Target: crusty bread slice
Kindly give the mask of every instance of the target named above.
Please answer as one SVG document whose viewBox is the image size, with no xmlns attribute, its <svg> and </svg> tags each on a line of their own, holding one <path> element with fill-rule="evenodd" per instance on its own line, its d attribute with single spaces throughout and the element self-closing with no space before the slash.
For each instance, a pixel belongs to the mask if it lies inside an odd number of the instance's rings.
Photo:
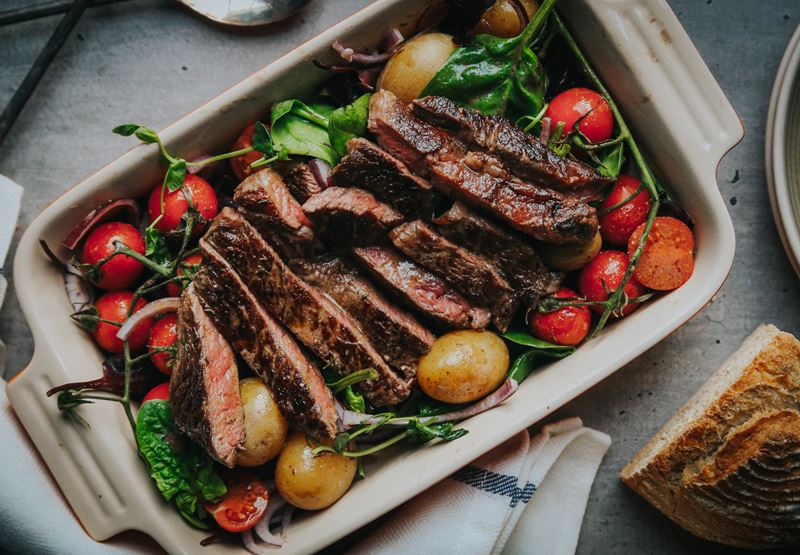
<svg viewBox="0 0 800 555">
<path fill-rule="evenodd" d="M 632 460 L 621 472 L 622 481 L 677 523 L 698 536 L 729 545 L 754 548 L 774 547 L 800 541 L 800 402 L 800 341 L 770 325 L 759 327 L 692 398 Z"/>
</svg>

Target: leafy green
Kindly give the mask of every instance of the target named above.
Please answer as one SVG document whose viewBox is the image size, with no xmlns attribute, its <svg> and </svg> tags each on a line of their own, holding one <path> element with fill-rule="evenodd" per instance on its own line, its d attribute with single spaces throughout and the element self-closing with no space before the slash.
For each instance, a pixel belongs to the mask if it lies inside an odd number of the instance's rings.
<svg viewBox="0 0 800 555">
<path fill-rule="evenodd" d="M 181 159 L 176 159 L 174 162 L 170 163 L 166 173 L 165 180 L 166 187 L 170 192 L 174 192 L 182 188 L 185 181 L 187 165 L 185 160 Z"/>
<path fill-rule="evenodd" d="M 216 500 L 226 493 L 226 488 L 224 483 L 214 470 L 213 462 L 200 447 L 179 437 L 175 429 L 168 402 L 163 400 L 151 400 L 142 405 L 138 415 L 136 429 L 136 440 L 140 453 L 147 463 L 151 476 L 167 502 L 174 500 L 178 509 L 187 521 L 196 526 L 203 527 L 206 514 L 202 503 Z"/>
<path fill-rule="evenodd" d="M 329 108 L 322 105 L 317 105 L 312 108 L 301 101 L 294 99 L 276 103 L 272 108 L 271 121 L 273 146 L 288 154 L 311 156 L 321 159 L 334 166 L 338 160 L 338 156 L 331 146 L 328 135 L 328 117 L 319 111 Z"/>
<path fill-rule="evenodd" d="M 350 104 L 337 109 L 332 112 L 329 119 L 328 132 L 330 143 L 336 153 L 340 156 L 344 156 L 347 152 L 346 143 L 351 139 L 363 136 L 366 130 L 369 110 L 369 102 L 371 95 L 368 93 L 363 95 Z"/>
<path fill-rule="evenodd" d="M 624 144 L 620 143 L 609 148 L 604 149 L 597 157 L 598 165 L 596 169 L 602 175 L 616 179 L 620 173 L 625 159 L 624 154 Z"/>
<path fill-rule="evenodd" d="M 406 428 L 409 440 L 420 443 L 424 443 L 436 438 L 442 439 L 444 441 L 451 441 L 459 438 L 467 434 L 469 430 L 463 429 L 454 429 L 454 423 L 450 422 L 445 423 L 427 424 L 422 423 L 419 418 L 411 418 Z"/>
<path fill-rule="evenodd" d="M 507 376 L 520 383 L 542 362 L 542 358 L 551 358 L 560 359 L 568 356 L 575 352 L 575 347 L 567 346 L 557 345 L 541 340 L 523 332 L 508 332 L 502 336 L 513 343 L 531 348 L 527 350 L 517 357 L 511 364 Z"/>
<path fill-rule="evenodd" d="M 134 135 L 143 142 L 148 143 L 156 143 L 160 141 L 155 131 L 145 126 L 137 124 L 123 124 L 113 128 L 111 132 L 123 136 L 129 136 Z"/>
<path fill-rule="evenodd" d="M 145 256 L 160 266 L 167 268 L 171 267 L 173 261 L 173 257 L 167 245 L 166 239 L 163 234 L 159 232 L 156 228 L 151 226 L 145 229 Z"/>
<path fill-rule="evenodd" d="M 353 411 L 362 413 L 366 411 L 366 402 L 364 396 L 360 393 L 356 392 L 350 385 L 344 391 L 344 401 L 348 409 Z"/>
<path fill-rule="evenodd" d="M 252 138 L 252 145 L 254 149 L 268 157 L 274 156 L 275 152 L 272 137 L 268 129 L 261 121 L 256 123 Z"/>
<path fill-rule="evenodd" d="M 334 381 L 328 381 L 326 385 L 335 395 L 346 389 L 348 387 L 365 380 L 373 380 L 378 378 L 378 372 L 373 368 L 366 368 L 349 374 Z"/>
<path fill-rule="evenodd" d="M 539 59 L 530 46 L 532 40 L 547 18 L 556 0 L 545 0 L 521 34 L 512 38 L 501 38 L 484 34 L 476 36 L 471 44 L 456 49 L 445 64 L 434 76 L 422 92 L 422 96 L 429 95 L 441 95 L 489 115 L 505 115 L 515 120 L 523 116 L 537 114 L 542 110 L 547 86 L 547 76 Z"/>
<path fill-rule="evenodd" d="M 570 354 L 576 349 L 573 347 L 553 344 L 539 339 L 525 332 L 515 332 L 511 331 L 502 335 L 502 337 L 513 343 L 534 348 L 545 351 L 551 351 L 557 353 L 565 353 Z M 559 356 L 552 354 L 557 358 L 562 358 L 567 355 Z"/>
</svg>

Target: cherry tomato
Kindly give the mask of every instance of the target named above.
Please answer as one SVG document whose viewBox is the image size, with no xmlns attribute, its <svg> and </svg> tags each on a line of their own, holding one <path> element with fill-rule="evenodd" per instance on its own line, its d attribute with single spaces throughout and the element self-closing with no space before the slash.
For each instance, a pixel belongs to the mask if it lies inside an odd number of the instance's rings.
<svg viewBox="0 0 800 555">
<path fill-rule="evenodd" d="M 219 502 L 206 505 L 206 510 L 213 516 L 220 527 L 229 532 L 242 532 L 252 527 L 260 520 L 266 509 L 268 502 L 269 494 L 261 479 L 253 472 L 240 469 L 225 470 L 222 476 L 227 488 L 226 493 Z"/>
<path fill-rule="evenodd" d="M 184 258 L 179 265 L 176 273 L 179 277 L 184 275 L 184 271 L 188 272 L 188 277 L 192 276 L 196 271 L 198 266 L 202 261 L 202 256 L 198 253 L 194 253 Z M 167 291 L 169 296 L 174 297 L 180 296 L 184 287 L 188 286 L 188 282 L 181 281 L 179 282 L 172 282 L 167 284 Z"/>
<path fill-rule="evenodd" d="M 152 400 L 164 400 L 169 401 L 169 382 L 164 382 L 152 388 L 145 396 L 142 400 L 142 404 L 145 402 Z"/>
<path fill-rule="evenodd" d="M 621 282 L 628 265 L 628 257 L 624 252 L 613 250 L 602 251 L 586 266 L 582 269 L 578 277 L 578 285 L 580 293 L 589 301 L 606 301 L 609 295 L 606 291 L 606 287 L 613 293 Z M 624 288 L 625 294 L 631 299 L 641 296 L 646 292 L 646 288 L 632 276 Z M 630 303 L 622 310 L 622 315 L 626 316 L 638 308 L 638 304 Z M 604 307 L 600 305 L 592 305 L 591 308 L 596 312 L 602 314 Z"/>
<path fill-rule="evenodd" d="M 636 228 L 646 221 L 651 205 L 650 193 L 646 189 L 642 189 L 636 196 L 624 204 L 602 215 L 600 219 L 601 229 L 601 234 L 604 240 L 615 245 L 627 245 L 628 239 Z M 611 192 L 602 205 L 601 210 L 607 209 L 624 201 L 633 195 L 640 186 L 641 181 L 631 176 L 621 175 L 617 180 Z"/>
<path fill-rule="evenodd" d="M 113 322 L 123 323 L 127 318 L 127 314 L 134 295 L 131 291 L 115 291 L 104 294 L 95 303 L 99 318 Z M 121 327 L 105 322 L 98 322 L 96 329 L 93 333 L 95 340 L 102 349 L 114 354 L 119 354 L 123 352 L 123 342 L 115 336 Z M 128 339 L 131 352 L 141 351 L 145 346 L 149 335 L 152 323 L 152 319 L 146 319 L 135 327 Z M 148 302 L 140 298 L 136 304 L 134 313 L 144 307 Z"/>
<path fill-rule="evenodd" d="M 187 174 L 182 188 L 174 192 L 164 191 L 163 208 L 163 215 L 154 226 L 161 232 L 168 232 L 177 229 L 182 217 L 188 208 L 188 202 L 185 193 L 185 189 L 189 192 L 194 208 L 207 220 L 213 219 L 217 215 L 218 206 L 216 194 L 211 186 L 205 179 L 193 174 Z M 151 193 L 148 202 L 148 213 L 151 221 L 156 221 L 162 213 L 161 205 L 162 185 L 158 184 Z M 196 236 L 202 233 L 204 226 L 196 225 L 194 229 L 194 235 Z"/>
<path fill-rule="evenodd" d="M 172 312 L 165 315 L 154 322 L 151 328 L 147 344 L 153 364 L 162 372 L 167 375 L 170 375 L 172 371 L 172 361 L 173 357 L 167 352 L 152 352 L 159 348 L 168 347 L 174 344 L 177 339 L 177 326 L 178 320 L 177 313 Z"/>
<path fill-rule="evenodd" d="M 692 276 L 694 265 L 694 258 L 693 254 L 695 243 L 692 231 L 683 221 L 670 217 L 656 217 L 650 231 L 642 254 L 633 275 L 643 284 L 652 289 L 661 290 L 673 290 L 684 284 Z M 635 252 L 646 225 L 642 224 L 634 231 L 629 240 L 628 247 L 629 256 Z"/>
<path fill-rule="evenodd" d="M 264 155 L 260 152 L 256 151 L 255 151 L 230 159 L 230 165 L 233 172 L 240 181 L 244 180 L 248 176 L 254 171 L 248 166 L 259 159 Z M 231 147 L 231 151 L 235 151 L 246 148 L 251 147 L 253 134 L 255 127 L 255 122 L 245 128 Z"/>
<path fill-rule="evenodd" d="M 80 260 L 81 264 L 94 265 L 110 255 L 116 250 L 115 242 L 119 242 L 134 251 L 143 255 L 145 251 L 145 244 L 142 236 L 137 229 L 128 223 L 120 222 L 109 222 L 97 226 L 89 235 L 84 244 Z M 143 264 L 134 258 L 124 254 L 117 254 L 110 258 L 99 267 L 98 272 L 99 277 L 95 283 L 99 288 L 107 290 L 120 290 L 131 286 L 139 277 L 143 269 Z"/>
<path fill-rule="evenodd" d="M 574 346 L 579 344 L 587 335 L 591 326 L 591 312 L 587 306 L 567 306 L 550 313 L 535 313 L 531 318 L 529 323 L 533 335 L 545 341 L 561 345 Z M 578 297 L 577 293 L 567 287 L 561 287 L 552 297 L 561 298 Z"/>
<path fill-rule="evenodd" d="M 598 143 L 611 139 L 614 123 L 613 115 L 607 102 L 599 93 L 587 88 L 573 88 L 562 92 L 552 99 L 546 111 L 546 116 L 550 118 L 554 129 L 558 122 L 564 122 L 564 134 L 573 131 L 575 122 L 582 117 L 579 129 L 587 139 L 593 143 Z"/>
</svg>

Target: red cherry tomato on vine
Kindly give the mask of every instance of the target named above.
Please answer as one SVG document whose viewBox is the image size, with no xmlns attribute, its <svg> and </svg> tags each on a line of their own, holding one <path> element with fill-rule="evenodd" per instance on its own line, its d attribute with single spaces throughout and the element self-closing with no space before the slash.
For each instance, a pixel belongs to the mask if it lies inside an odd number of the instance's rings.
<svg viewBox="0 0 800 555">
<path fill-rule="evenodd" d="M 137 229 L 128 223 L 120 222 L 109 222 L 97 226 L 89 235 L 84 244 L 80 259 L 81 264 L 94 265 L 112 254 L 116 250 L 115 242 L 119 242 L 134 251 L 143 255 L 145 251 L 145 244 L 141 234 Z M 107 290 L 118 290 L 127 288 L 134 284 L 139 277 L 143 269 L 143 264 L 134 258 L 124 254 L 116 254 L 101 265 L 98 269 L 99 278 L 94 282 L 99 288 Z"/>
<path fill-rule="evenodd" d="M 119 326 L 106 322 L 98 322 L 93 335 L 99 346 L 110 353 L 119 354 L 123 352 L 123 342 L 115 336 L 121 325 L 127 318 L 128 311 L 135 295 L 129 291 L 113 291 L 102 296 L 94 303 L 100 319 L 119 323 Z M 152 323 L 152 319 L 146 319 L 135 327 L 128 339 L 131 352 L 141 351 L 145 346 L 149 335 Z M 139 298 L 136 304 L 134 313 L 144 307 L 148 303 L 143 299 Z"/>
<path fill-rule="evenodd" d="M 589 301 L 604 301 L 608 299 L 609 295 L 606 290 L 615 291 L 622 281 L 623 277 L 628 266 L 628 257 L 624 252 L 613 250 L 602 251 L 586 266 L 582 269 L 578 277 L 578 285 L 580 293 Z M 624 289 L 625 294 L 631 299 L 638 297 L 646 293 L 646 288 L 637 281 L 632 275 Z M 639 304 L 631 303 L 622 310 L 622 315 L 626 316 L 638 308 Z M 591 309 L 601 314 L 605 308 L 601 305 L 592 305 Z"/>
<path fill-rule="evenodd" d="M 622 205 L 600 216 L 601 234 L 604 240 L 615 245 L 626 245 L 629 238 L 635 229 L 646 221 L 651 205 L 650 194 L 645 187 L 629 201 Z M 617 180 L 611 192 L 602 204 L 601 211 L 607 209 L 624 201 L 634 195 L 641 185 L 641 181 L 631 176 L 621 175 Z"/>
<path fill-rule="evenodd" d="M 529 323 L 533 335 L 542 340 L 561 345 L 572 346 L 578 345 L 587 335 L 591 326 L 591 312 L 587 306 L 566 306 L 550 313 L 535 313 L 530 319 Z M 578 297 L 577 293 L 566 287 L 562 287 L 551 296 L 558 298 Z"/>
<path fill-rule="evenodd" d="M 261 479 L 253 472 L 240 469 L 225 470 L 222 477 L 227 489 L 226 493 L 219 502 L 205 506 L 206 510 L 213 516 L 220 527 L 229 532 L 242 532 L 252 527 L 260 520 L 266 509 L 268 502 L 269 494 Z"/>
<path fill-rule="evenodd" d="M 262 158 L 263 154 L 257 151 L 253 151 L 246 154 L 230 159 L 230 165 L 233 172 L 237 178 L 241 181 L 258 169 L 252 170 L 249 166 L 254 162 Z M 255 122 L 245 128 L 231 147 L 231 151 L 235 151 L 250 147 L 252 146 L 252 139 L 255 127 Z"/>
<path fill-rule="evenodd" d="M 187 277 L 192 276 L 196 271 L 198 266 L 202 261 L 202 256 L 197 252 L 186 257 L 180 262 L 176 273 L 179 277 L 184 275 L 185 271 L 188 275 Z M 172 282 L 167 284 L 167 292 L 169 296 L 174 297 L 180 296 L 182 291 L 185 286 L 188 286 L 188 282 Z"/>
<path fill-rule="evenodd" d="M 154 322 L 151 328 L 147 344 L 148 350 L 151 354 L 151 359 L 156 368 L 165 374 L 170 375 L 172 371 L 172 362 L 173 356 L 167 351 L 153 352 L 160 348 L 169 347 L 173 345 L 177 339 L 178 321 L 177 313 L 172 312 L 165 315 Z"/>
<path fill-rule="evenodd" d="M 610 139 L 613 132 L 614 122 L 613 115 L 607 102 L 599 93 L 587 88 L 573 88 L 562 92 L 552 99 L 546 111 L 546 116 L 550 118 L 553 128 L 560 122 L 564 122 L 564 134 L 573 131 L 575 123 L 580 119 L 579 129 L 586 138 L 593 143 L 599 143 Z"/>
<path fill-rule="evenodd" d="M 182 188 L 172 192 L 163 190 L 163 217 L 161 204 L 162 190 L 162 184 L 157 185 L 151 193 L 148 202 L 148 213 L 151 221 L 157 221 L 155 228 L 162 232 L 168 232 L 177 229 L 183 215 L 189 207 L 185 192 L 188 191 L 193 207 L 207 220 L 211 220 L 216 216 L 218 208 L 217 196 L 210 184 L 204 178 L 191 174 L 187 174 Z M 192 235 L 196 236 L 202 233 L 204 226 L 196 224 Z"/>
<path fill-rule="evenodd" d="M 169 401 L 169 382 L 165 382 L 156 386 L 149 391 L 142 400 L 142 404 L 148 401 L 153 400 L 164 400 Z"/>
</svg>

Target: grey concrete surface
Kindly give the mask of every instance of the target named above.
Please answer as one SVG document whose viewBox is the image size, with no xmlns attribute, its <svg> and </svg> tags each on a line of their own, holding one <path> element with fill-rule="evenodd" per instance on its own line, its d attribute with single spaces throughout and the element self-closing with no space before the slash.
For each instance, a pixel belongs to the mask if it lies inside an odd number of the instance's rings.
<svg viewBox="0 0 800 555">
<path fill-rule="evenodd" d="M 609 433 L 614 441 L 594 484 L 578 548 L 578 553 L 661 554 L 688 553 L 732 553 L 729 549 L 703 542 L 684 532 L 622 486 L 617 477 L 620 468 L 760 322 L 771 322 L 795 334 L 800 333 L 800 282 L 792 272 L 780 244 L 769 209 L 764 172 L 764 131 L 770 90 L 784 46 L 800 20 L 800 4 L 795 0 L 772 0 L 760 3 L 743 0 L 670 0 L 671 5 L 747 127 L 745 140 L 722 161 L 718 174 L 719 185 L 735 223 L 738 249 L 731 275 L 714 302 L 676 333 L 556 414 L 580 415 L 586 424 Z M 300 15 L 263 33 L 234 33 L 208 24 L 189 14 L 171 1 L 134 0 L 116 5 L 91 9 L 83 18 L 53 64 L 0 151 L 0 171 L 22 184 L 26 190 L 17 236 L 50 201 L 81 178 L 128 149 L 132 142 L 109 133 L 115 123 L 138 120 L 159 129 L 306 39 L 369 2 L 365 0 L 314 0 Z M 56 17 L 0 28 L 0 105 L 4 105 L 54 28 Z M 32 355 L 33 343 L 14 296 L 13 292 L 0 313 L 0 335 L 7 344 L 10 374 L 22 369 Z M 21 1 L 0 0 L 0 10 L 25 4 Z"/>
</svg>

